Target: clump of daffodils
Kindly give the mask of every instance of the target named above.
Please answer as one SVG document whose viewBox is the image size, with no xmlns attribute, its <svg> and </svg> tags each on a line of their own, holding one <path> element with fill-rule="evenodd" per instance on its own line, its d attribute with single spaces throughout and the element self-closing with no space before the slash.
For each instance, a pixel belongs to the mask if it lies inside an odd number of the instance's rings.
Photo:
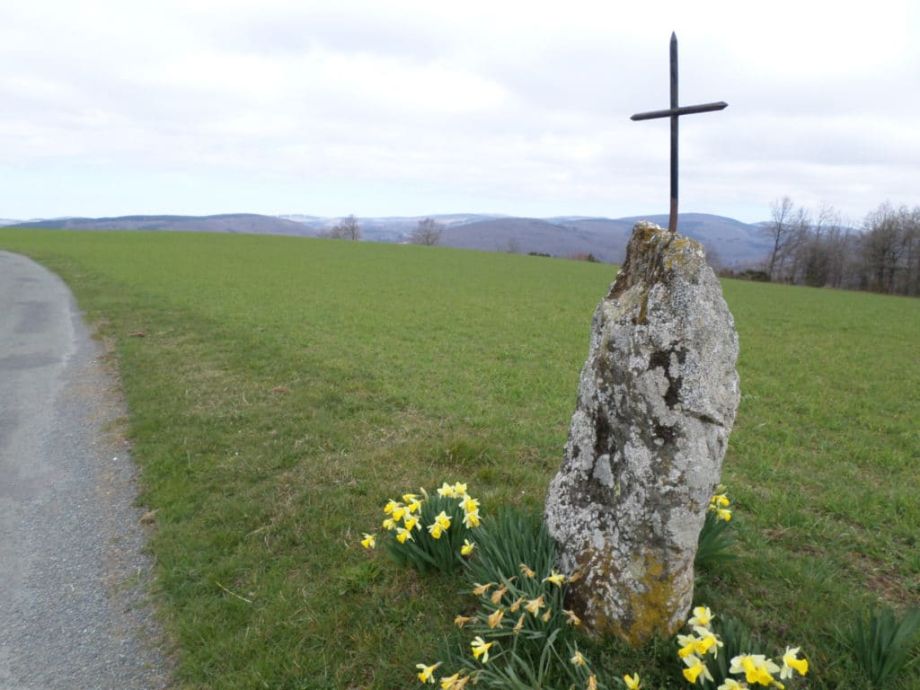
<svg viewBox="0 0 920 690">
<path fill-rule="evenodd" d="M 383 507 L 382 528 L 390 538 L 388 544 L 391 553 L 398 561 L 407 563 L 422 571 L 432 569 L 447 571 L 454 569 L 465 559 L 472 556 L 476 547 L 472 532 L 481 525 L 480 502 L 469 494 L 466 483 L 457 482 L 453 484 L 444 483 L 432 497 L 425 489 L 419 489 L 420 493 L 405 493 L 398 500 L 390 498 Z M 360 543 L 366 549 L 376 548 L 375 535 L 365 533 Z"/>
<path fill-rule="evenodd" d="M 732 520 L 732 513 L 730 507 L 732 503 L 725 492 L 725 487 L 720 484 L 717 488 L 717 493 L 712 496 L 709 503 L 708 511 L 713 514 L 717 520 L 728 522 Z"/>
<path fill-rule="evenodd" d="M 782 659 L 782 665 L 761 654 L 741 653 L 730 660 L 728 674 L 743 676 L 742 680 L 726 676 L 716 690 L 748 690 L 757 686 L 786 688 L 782 680 L 792 679 L 795 673 L 803 677 L 808 671 L 808 661 L 799 657 L 799 648 L 787 647 Z M 686 626 L 693 632 L 677 636 L 678 656 L 684 663 L 683 676 L 691 684 L 702 684 L 706 681 L 715 682 L 708 663 L 709 658 L 717 660 L 720 648 L 724 648 L 724 643 L 712 629 L 712 622 L 716 617 L 707 606 L 695 607 Z"/>
</svg>

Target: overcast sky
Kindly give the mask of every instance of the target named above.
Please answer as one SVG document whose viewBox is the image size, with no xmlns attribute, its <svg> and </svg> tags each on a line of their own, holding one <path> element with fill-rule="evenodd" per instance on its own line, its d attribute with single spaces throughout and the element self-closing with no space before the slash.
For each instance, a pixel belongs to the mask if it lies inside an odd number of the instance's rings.
<svg viewBox="0 0 920 690">
<path fill-rule="evenodd" d="M 871 2 L 615 2 L 503 2 L 239 0 L 75 1 L 0 0 L 0 218 L 147 213 L 299 213 L 328 216 L 417 215 L 456 212 L 490 212 L 529 216 L 580 215 L 620 216 L 668 212 L 668 121 L 630 122 L 630 114 L 668 106 L 668 40 L 673 29 L 680 40 L 681 104 L 728 101 L 728 110 L 681 118 L 681 210 L 714 213 L 751 221 L 767 219 L 771 201 L 786 194 L 803 206 L 833 205 L 855 223 L 881 202 L 920 205 L 920 1 L 878 0 Z"/>
</svg>

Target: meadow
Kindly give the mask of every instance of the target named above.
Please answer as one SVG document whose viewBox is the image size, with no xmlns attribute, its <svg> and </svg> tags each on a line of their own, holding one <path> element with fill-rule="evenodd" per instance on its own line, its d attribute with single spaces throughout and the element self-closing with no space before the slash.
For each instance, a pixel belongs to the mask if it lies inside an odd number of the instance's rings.
<svg viewBox="0 0 920 690">
<path fill-rule="evenodd" d="M 482 502 L 484 517 L 506 504 L 537 512 L 561 458 L 594 308 L 616 274 L 611 265 L 425 247 L 234 235 L 0 230 L 0 248 L 30 255 L 65 278 L 100 336 L 112 345 L 130 411 L 126 427 L 142 477 L 142 503 L 157 514 L 150 548 L 157 562 L 157 600 L 178 660 L 177 680 L 183 688 L 416 688 L 415 664 L 433 659 L 467 600 L 454 579 L 396 567 L 381 550 L 368 554 L 359 547 L 361 533 L 379 525 L 381 505 L 408 490 L 465 480 Z M 900 609 L 920 600 L 920 300 L 729 280 L 722 284 L 739 333 L 742 401 L 722 475 L 736 503 L 737 558 L 699 584 L 696 600 L 739 618 L 765 640 L 800 645 L 812 663 L 809 688 L 867 688 L 838 635 L 856 613 L 883 603 Z M 594 650 L 610 673 L 641 671 L 651 687 L 687 688 L 663 643 L 636 652 L 605 642 Z M 901 686 L 920 684 L 916 669 Z"/>
</svg>

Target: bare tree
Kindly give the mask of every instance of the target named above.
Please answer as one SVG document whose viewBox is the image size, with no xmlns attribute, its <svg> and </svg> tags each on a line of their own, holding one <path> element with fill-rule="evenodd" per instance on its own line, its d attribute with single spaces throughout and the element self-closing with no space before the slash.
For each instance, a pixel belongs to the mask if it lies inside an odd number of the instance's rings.
<svg viewBox="0 0 920 690">
<path fill-rule="evenodd" d="M 361 240 L 361 230 L 357 219 L 354 215 L 350 215 L 345 218 L 341 219 L 337 224 L 332 227 L 327 236 L 335 239 Z"/>
<path fill-rule="evenodd" d="M 768 259 L 767 270 L 768 275 L 771 281 L 776 277 L 778 268 L 782 265 L 789 247 L 795 236 L 796 228 L 793 217 L 794 211 L 794 205 L 789 197 L 785 196 L 780 201 L 774 201 L 771 205 L 771 220 L 765 227 L 765 231 L 772 241 L 771 251 Z"/>
<path fill-rule="evenodd" d="M 894 292 L 903 246 L 900 229 L 900 217 L 903 213 L 897 211 L 887 202 L 868 215 L 865 222 L 865 231 L 862 243 L 862 254 L 865 277 L 868 289 L 888 293 Z"/>
<path fill-rule="evenodd" d="M 431 218 L 426 218 L 419 221 L 417 227 L 410 235 L 410 243 L 431 246 L 439 244 L 445 226 Z"/>
</svg>

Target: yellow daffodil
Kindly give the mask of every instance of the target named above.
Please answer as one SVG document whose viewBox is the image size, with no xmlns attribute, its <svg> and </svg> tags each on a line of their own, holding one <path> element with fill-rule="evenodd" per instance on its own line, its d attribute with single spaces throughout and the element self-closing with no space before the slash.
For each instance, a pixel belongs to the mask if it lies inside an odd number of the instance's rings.
<svg viewBox="0 0 920 690">
<path fill-rule="evenodd" d="M 408 503 L 406 507 L 408 511 L 413 513 L 416 512 L 420 512 L 422 507 L 422 501 L 417 499 Z"/>
<path fill-rule="evenodd" d="M 419 527 L 419 522 L 418 518 L 410 513 L 407 513 L 404 517 L 403 523 L 406 530 L 412 531 L 411 530 Z"/>
<path fill-rule="evenodd" d="M 597 690 L 598 686 L 597 683 L 597 679 L 595 675 L 591 674 L 588 678 L 586 688 L 586 690 Z"/>
<path fill-rule="evenodd" d="M 793 670 L 797 671 L 800 675 L 805 676 L 808 671 L 808 660 L 797 658 L 800 647 L 793 648 L 787 647 L 785 652 L 782 658 L 783 666 L 780 672 L 780 679 L 788 679 L 793 677 Z"/>
<path fill-rule="evenodd" d="M 387 518 L 383 520 L 382 525 L 383 528 L 391 531 L 396 529 L 396 521 L 392 518 Z"/>
<path fill-rule="evenodd" d="M 360 543 L 366 549 L 371 549 L 375 548 L 376 543 L 374 534 L 364 533 L 363 538 Z"/>
<path fill-rule="evenodd" d="M 383 508 L 383 512 L 388 515 L 391 515 L 400 505 L 399 503 L 391 499 L 390 499 Z"/>
<path fill-rule="evenodd" d="M 572 611 L 563 609 L 563 613 L 565 614 L 567 619 L 567 623 L 576 627 L 581 625 L 581 619 Z"/>
<path fill-rule="evenodd" d="M 719 494 L 713 495 L 710 501 L 711 505 L 722 508 L 728 507 L 730 505 L 730 501 L 727 496 L 728 495 L 724 494 Z"/>
<path fill-rule="evenodd" d="M 404 544 L 408 540 L 414 540 L 414 539 L 410 531 L 403 528 L 397 528 L 396 539 L 399 543 Z"/>
<path fill-rule="evenodd" d="M 440 666 L 442 662 L 435 663 L 437 664 L 427 666 L 421 663 L 415 665 L 418 670 L 419 669 L 418 677 L 420 682 L 433 684 L 435 680 L 433 676 L 434 671 Z"/>
<path fill-rule="evenodd" d="M 519 564 L 519 568 L 522 574 L 523 575 L 528 578 L 532 578 L 536 577 L 536 572 L 531 569 L 530 567 L 523 563 Z"/>
<path fill-rule="evenodd" d="M 571 663 L 576 666 L 587 666 L 587 660 L 580 651 L 576 651 L 574 655 L 570 659 Z"/>
<path fill-rule="evenodd" d="M 437 521 L 428 526 L 427 528 L 433 539 L 438 540 L 442 536 L 443 532 L 443 528 Z"/>
<path fill-rule="evenodd" d="M 510 605 L 509 610 L 512 613 L 516 613 L 525 600 L 526 599 L 522 596 L 517 599 Z"/>
<path fill-rule="evenodd" d="M 516 636 L 523 628 L 525 619 L 525 614 L 522 613 L 519 618 L 517 622 L 513 628 L 513 632 Z"/>
<path fill-rule="evenodd" d="M 401 521 L 408 511 L 404 505 L 400 504 L 396 504 L 391 513 L 392 518 L 397 521 Z"/>
<path fill-rule="evenodd" d="M 623 678 L 624 681 L 628 690 L 640 690 L 641 686 L 641 681 L 638 673 L 631 675 L 624 675 Z"/>
<path fill-rule="evenodd" d="M 680 647 L 678 651 L 678 656 L 682 659 L 696 652 L 696 646 L 698 641 L 697 638 L 691 635 L 677 635 L 677 642 Z"/>
<path fill-rule="evenodd" d="M 558 573 L 555 569 L 551 569 L 551 574 L 547 577 L 543 579 L 543 582 L 549 582 L 554 585 L 559 586 L 565 582 L 565 575 Z"/>
<path fill-rule="evenodd" d="M 460 679 L 459 673 L 455 673 L 450 676 L 442 677 L 440 681 L 441 689 L 444 690 L 453 690 L 457 681 Z"/>
<path fill-rule="evenodd" d="M 710 626 L 711 622 L 715 616 L 708 607 L 701 606 L 693 608 L 693 617 L 689 619 L 688 623 L 692 626 L 700 626 L 706 628 Z"/>
<path fill-rule="evenodd" d="M 482 596 L 487 593 L 490 588 L 497 584 L 493 582 L 484 584 L 474 583 L 474 587 L 471 593 L 475 596 Z"/>
<path fill-rule="evenodd" d="M 402 495 L 403 502 L 407 503 L 411 503 L 418 500 L 418 496 L 413 493 L 407 493 Z"/>
<path fill-rule="evenodd" d="M 549 622 L 552 616 L 552 609 L 548 608 L 541 618 L 541 619 L 544 623 Z"/>
<path fill-rule="evenodd" d="M 465 496 L 462 501 L 461 506 L 465 513 L 469 513 L 478 512 L 480 505 L 478 500 L 468 496 Z"/>
<path fill-rule="evenodd" d="M 487 622 L 490 629 L 493 629 L 501 625 L 504 614 L 504 609 L 499 608 L 487 617 Z"/>
<path fill-rule="evenodd" d="M 746 687 L 737 681 L 729 678 L 724 680 L 726 681 L 718 687 L 717 690 L 746 690 L 747 685 Z"/>
<path fill-rule="evenodd" d="M 481 523 L 481 520 L 478 511 L 473 512 L 465 513 L 463 521 L 465 526 L 469 529 L 473 529 L 479 527 Z"/>
<path fill-rule="evenodd" d="M 694 626 L 694 632 L 700 637 L 696 642 L 696 654 L 703 655 L 711 652 L 716 659 L 718 655 L 718 648 L 724 646 L 722 641 L 713 633 L 708 629 L 701 626 Z"/>
<path fill-rule="evenodd" d="M 489 656 L 489 650 L 495 643 L 494 641 L 486 643 L 484 639 L 480 636 L 476 636 L 471 642 L 471 649 L 475 659 L 482 657 L 482 663 L 484 664 L 488 662 Z"/>
<path fill-rule="evenodd" d="M 455 497 L 462 497 L 467 495 L 468 488 L 466 483 L 457 482 L 453 486 Z"/>
<path fill-rule="evenodd" d="M 437 491 L 438 495 L 442 497 L 451 498 L 455 498 L 457 497 L 453 486 L 445 482 L 441 486 Z"/>
<path fill-rule="evenodd" d="M 544 596 L 540 595 L 539 597 L 535 599 L 529 600 L 525 607 L 526 610 L 533 615 L 536 616 L 541 608 L 545 605 L 544 602 Z"/>
<path fill-rule="evenodd" d="M 475 543 L 465 539 L 463 544 L 460 550 L 461 555 L 465 557 L 470 556 L 473 552 L 475 547 Z"/>
<path fill-rule="evenodd" d="M 683 659 L 688 668 L 683 669 L 682 673 L 687 681 L 692 684 L 696 683 L 700 676 L 710 681 L 714 680 L 705 664 L 695 655 L 688 655 Z"/>
<path fill-rule="evenodd" d="M 775 683 L 772 674 L 782 671 L 772 660 L 768 659 L 763 655 L 740 655 L 735 657 L 731 660 L 730 673 L 744 673 L 746 682 L 750 684 L 757 683 L 761 685 L 768 686 Z"/>
<path fill-rule="evenodd" d="M 454 620 L 454 624 L 459 628 L 464 628 L 465 624 L 472 620 L 472 617 L 464 616 L 458 614 Z"/>
<path fill-rule="evenodd" d="M 497 605 L 501 600 L 507 591 L 507 586 L 504 585 L 499 588 L 495 590 L 492 594 L 490 599 L 492 603 Z"/>
<path fill-rule="evenodd" d="M 727 522 L 731 521 L 732 517 L 732 512 L 727 509 L 719 508 L 716 512 L 717 519 Z"/>
</svg>

